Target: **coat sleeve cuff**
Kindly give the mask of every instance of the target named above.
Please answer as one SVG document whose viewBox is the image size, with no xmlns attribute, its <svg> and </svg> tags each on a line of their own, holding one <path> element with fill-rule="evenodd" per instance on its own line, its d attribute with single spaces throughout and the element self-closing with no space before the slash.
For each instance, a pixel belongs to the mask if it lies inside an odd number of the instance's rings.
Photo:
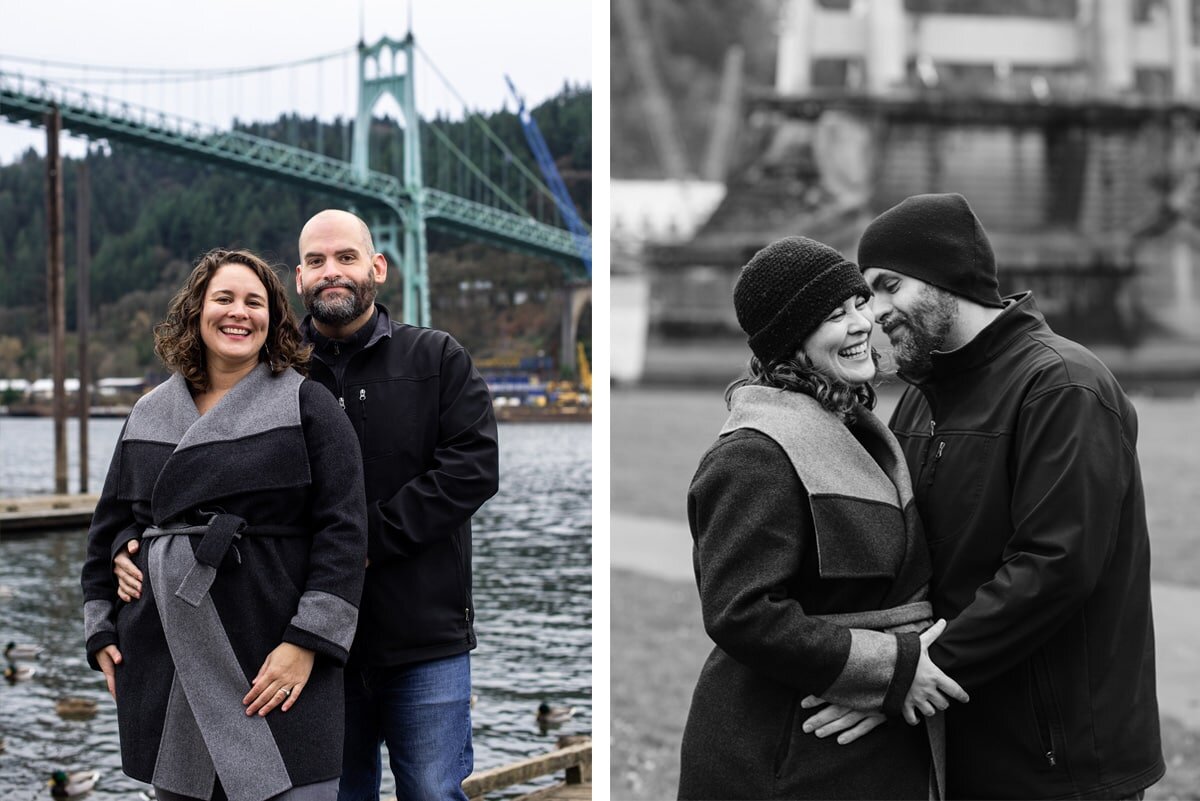
<svg viewBox="0 0 1200 801">
<path fill-rule="evenodd" d="M 902 713 L 904 700 L 913 681 L 921 653 L 920 636 L 915 632 L 906 632 L 896 635 L 898 647 L 894 672 L 883 701 L 882 710 L 888 717 L 899 717 Z"/>
<path fill-rule="evenodd" d="M 876 711 L 882 708 L 887 689 L 893 678 L 897 660 L 898 644 L 896 635 L 869 630 L 852 628 L 849 653 L 841 671 L 831 685 L 819 695 L 825 701 L 852 707 L 859 710 Z"/>
<path fill-rule="evenodd" d="M 85 647 L 86 651 L 87 662 L 92 669 L 99 671 L 100 667 L 95 655 L 100 650 L 109 645 L 118 645 L 118 637 L 114 630 L 100 632 L 87 639 Z"/>
<path fill-rule="evenodd" d="M 331 660 L 339 667 L 344 667 L 348 659 L 349 651 L 311 633 L 299 628 L 294 625 L 290 625 L 284 630 L 283 641 L 312 651 Z"/>
<path fill-rule="evenodd" d="M 301 597 L 296 614 L 285 631 L 284 640 L 331 657 L 340 664 L 344 664 L 354 637 L 358 613 L 357 607 L 333 594 L 315 590 L 308 590 Z"/>
<path fill-rule="evenodd" d="M 110 551 L 110 563 L 114 560 L 117 555 L 122 552 L 128 542 L 138 538 L 142 530 L 140 526 L 134 525 L 126 528 L 119 532 L 114 538 Z"/>
</svg>

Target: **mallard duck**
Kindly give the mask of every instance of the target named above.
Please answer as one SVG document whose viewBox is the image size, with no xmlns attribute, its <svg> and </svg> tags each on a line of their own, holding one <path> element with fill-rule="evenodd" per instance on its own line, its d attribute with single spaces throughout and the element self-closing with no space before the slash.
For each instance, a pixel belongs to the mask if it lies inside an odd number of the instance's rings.
<svg viewBox="0 0 1200 801">
<path fill-rule="evenodd" d="M 62 770 L 58 770 L 53 773 L 49 783 L 52 795 L 57 798 L 67 798 L 81 795 L 92 790 L 100 776 L 100 772 L 95 770 L 76 772 L 69 774 Z"/>
<path fill-rule="evenodd" d="M 546 727 L 560 725 L 570 719 L 575 713 L 576 709 L 572 706 L 559 706 L 555 707 L 544 702 L 539 705 L 537 715 L 537 722 L 542 726 Z"/>
<path fill-rule="evenodd" d="M 55 704 L 56 714 L 65 719 L 89 719 L 97 713 L 98 707 L 97 701 L 89 698 L 67 696 L 58 699 Z"/>
<path fill-rule="evenodd" d="M 34 644 L 18 644 L 14 642 L 9 642 L 4 649 L 4 656 L 7 661 L 12 662 L 19 659 L 24 660 L 37 658 L 43 650 L 43 648 Z"/>
<path fill-rule="evenodd" d="M 30 666 L 19 666 L 9 663 L 4 669 L 4 678 L 11 683 L 28 679 L 32 677 L 36 671 L 34 667 Z"/>
</svg>

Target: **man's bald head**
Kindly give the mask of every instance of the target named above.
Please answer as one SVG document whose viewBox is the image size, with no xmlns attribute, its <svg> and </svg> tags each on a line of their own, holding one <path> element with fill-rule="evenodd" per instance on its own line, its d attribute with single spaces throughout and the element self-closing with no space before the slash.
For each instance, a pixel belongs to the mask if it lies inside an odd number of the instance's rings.
<svg viewBox="0 0 1200 801">
<path fill-rule="evenodd" d="M 372 237 L 368 226 L 360 217 L 348 211 L 337 209 L 325 209 L 312 216 L 302 228 L 299 238 L 299 250 L 302 261 L 305 254 L 305 241 L 307 237 L 319 231 L 324 233 L 335 232 L 348 233 L 352 230 L 364 249 L 364 255 L 369 258 L 375 253 Z"/>
<path fill-rule="evenodd" d="M 376 294 L 376 285 L 386 279 L 387 262 L 383 255 L 375 251 L 370 232 L 364 221 L 356 215 L 343 210 L 327 209 L 313 216 L 303 227 L 299 239 L 300 262 L 296 269 L 296 287 L 321 334 L 337 339 L 344 339 L 363 325 L 372 316 Z"/>
</svg>

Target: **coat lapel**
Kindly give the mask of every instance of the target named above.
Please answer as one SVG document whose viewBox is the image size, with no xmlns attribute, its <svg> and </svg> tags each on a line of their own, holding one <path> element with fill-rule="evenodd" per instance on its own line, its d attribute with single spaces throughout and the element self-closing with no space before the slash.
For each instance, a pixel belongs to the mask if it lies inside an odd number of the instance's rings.
<svg viewBox="0 0 1200 801">
<path fill-rule="evenodd" d="M 310 478 L 301 429 L 298 393 L 303 378 L 293 370 L 274 377 L 264 362 L 242 379 L 207 413 L 199 416 L 184 379 L 176 373 L 163 387 L 164 391 L 138 411 L 142 420 L 136 425 L 156 441 L 175 445 L 159 472 L 150 498 L 153 520 L 160 525 L 200 504 L 240 492 L 309 483 Z"/>
<path fill-rule="evenodd" d="M 756 430 L 774 440 L 784 451 L 809 497 L 818 555 L 818 571 L 823 578 L 895 577 L 912 543 L 902 499 L 912 491 L 895 483 L 902 478 L 896 471 L 905 461 L 889 446 L 886 471 L 836 416 L 806 394 L 750 385 L 734 391 L 731 414 L 721 434 L 744 428 Z M 877 427 L 866 427 L 867 435 L 891 439 L 877 419 Z M 874 416 L 864 408 L 862 422 Z"/>
</svg>

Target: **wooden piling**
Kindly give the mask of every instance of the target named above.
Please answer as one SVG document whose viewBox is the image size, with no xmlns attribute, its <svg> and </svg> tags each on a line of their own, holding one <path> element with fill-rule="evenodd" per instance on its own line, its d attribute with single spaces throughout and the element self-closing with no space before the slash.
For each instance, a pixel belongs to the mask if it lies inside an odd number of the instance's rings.
<svg viewBox="0 0 1200 801">
<path fill-rule="evenodd" d="M 78 373 L 79 381 L 78 404 L 79 469 L 80 493 L 88 493 L 89 456 L 88 441 L 90 394 L 90 367 L 88 355 L 89 310 L 90 236 L 90 177 L 88 160 L 85 156 L 79 163 L 76 187 L 76 244 L 77 298 L 76 321 L 78 345 Z"/>
<path fill-rule="evenodd" d="M 54 439 L 55 457 L 55 492 L 61 494 L 67 493 L 67 467 L 65 370 L 65 276 L 63 222 L 63 187 L 60 149 L 61 115 L 56 105 L 52 107 L 46 115 L 47 149 L 46 158 L 47 290 L 48 317 L 52 354 Z"/>
</svg>

